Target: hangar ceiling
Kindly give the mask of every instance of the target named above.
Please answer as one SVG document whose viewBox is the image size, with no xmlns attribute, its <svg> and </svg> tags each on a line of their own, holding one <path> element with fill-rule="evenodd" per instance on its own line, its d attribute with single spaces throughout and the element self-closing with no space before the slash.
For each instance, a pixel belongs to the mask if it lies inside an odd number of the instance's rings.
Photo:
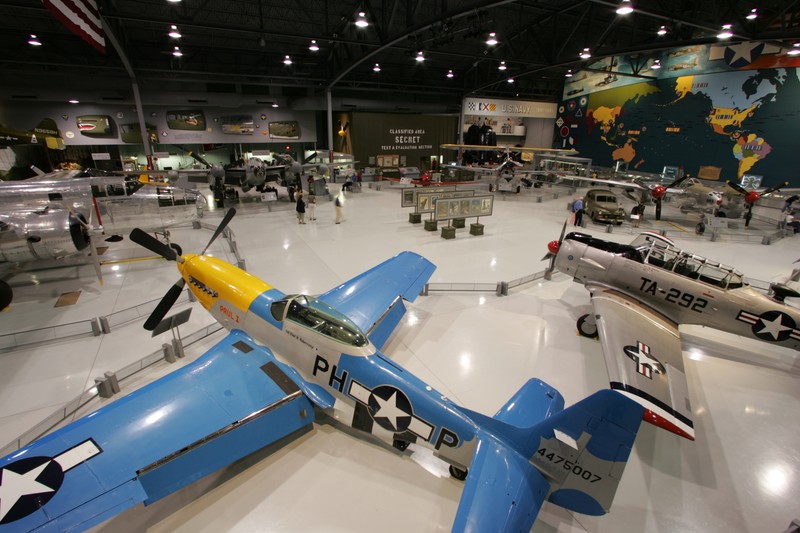
<svg viewBox="0 0 800 533">
<path fill-rule="evenodd" d="M 401 112 L 408 103 L 428 104 L 453 111 L 465 95 L 559 101 L 566 69 L 576 70 L 587 63 L 577 55 L 588 47 L 593 59 L 716 41 L 722 23 L 731 23 L 735 40 L 762 40 L 790 44 L 800 39 L 800 1 L 672 0 L 634 0 L 634 13 L 617 15 L 618 0 L 502 0 L 488 1 L 406 0 L 180 0 L 97 0 L 102 15 L 129 62 L 147 104 L 160 99 L 234 106 L 241 102 L 280 100 L 299 108 L 323 109 L 328 88 L 336 99 L 355 99 L 357 109 L 376 107 L 366 102 L 391 102 Z M 103 55 L 68 31 L 36 0 L 0 0 L 0 66 L 3 76 L 0 99 L 43 101 L 78 98 L 84 101 L 132 101 L 131 81 L 122 57 L 109 41 Z M 353 24 L 362 11 L 370 25 L 362 29 Z M 180 40 L 167 36 L 172 24 L 179 28 Z M 491 46 L 486 43 L 489 33 L 495 32 L 499 44 Z M 30 34 L 36 34 L 43 46 L 28 45 Z M 320 46 L 318 52 L 308 49 L 312 39 Z M 174 46 L 180 46 L 182 57 L 173 57 Z M 669 31 L 663 36 L 656 34 L 661 25 Z M 755 8 L 757 19 L 745 18 Z M 414 60 L 421 50 L 426 61 Z M 504 60 L 507 70 L 497 69 Z M 284 65 L 287 54 L 293 63 Z"/>
</svg>

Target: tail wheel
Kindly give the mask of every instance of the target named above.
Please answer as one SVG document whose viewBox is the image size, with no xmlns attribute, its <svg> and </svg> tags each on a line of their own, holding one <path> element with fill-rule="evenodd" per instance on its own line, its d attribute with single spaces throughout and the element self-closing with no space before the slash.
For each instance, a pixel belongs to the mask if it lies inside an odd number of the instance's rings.
<svg viewBox="0 0 800 533">
<path fill-rule="evenodd" d="M 596 322 L 593 316 L 589 314 L 587 314 L 580 317 L 577 322 L 577 328 L 580 335 L 589 338 L 598 338 L 598 332 Z"/>
<path fill-rule="evenodd" d="M 394 439 L 392 444 L 394 448 L 400 451 L 405 451 L 408 447 L 410 443 L 407 441 L 399 439 Z"/>
<path fill-rule="evenodd" d="M 462 470 L 455 467 L 451 465 L 449 469 L 451 476 L 460 481 L 462 481 L 466 479 L 468 472 L 467 470 Z"/>
<path fill-rule="evenodd" d="M 0 310 L 6 309 L 10 304 L 13 298 L 13 291 L 9 285 L 4 281 L 0 280 Z"/>
</svg>

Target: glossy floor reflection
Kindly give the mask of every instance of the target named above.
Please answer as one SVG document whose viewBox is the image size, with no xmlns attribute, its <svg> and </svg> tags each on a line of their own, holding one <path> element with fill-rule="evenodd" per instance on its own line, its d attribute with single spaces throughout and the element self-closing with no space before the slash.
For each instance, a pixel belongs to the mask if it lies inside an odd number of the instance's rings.
<svg viewBox="0 0 800 533">
<path fill-rule="evenodd" d="M 676 532 L 783 531 L 800 513 L 796 498 L 800 491 L 800 376 L 800 363 L 794 362 L 794 373 L 685 353 L 698 440 L 690 442 L 643 423 L 610 514 L 599 518 L 577 515 L 545 503 L 533 531 L 641 531 Z M 449 531 L 461 493 L 461 483 L 450 478 L 437 460 L 420 448 L 404 455 L 322 424 L 280 449 L 262 451 L 147 508 L 138 507 L 98 527 L 97 531 L 424 531 Z M 400 191 L 385 184 L 381 192 L 365 187 L 362 193 L 348 195 L 344 224 L 334 225 L 334 207 L 330 201 L 317 206 L 317 221 L 298 226 L 292 206 L 284 202 L 268 211 L 258 204 L 244 204 L 231 225 L 248 270 L 285 292 L 321 293 L 403 250 L 417 251 L 438 265 L 432 283 L 492 283 L 519 278 L 542 269 L 546 243 L 559 236 L 569 196 L 537 203 L 530 194 L 497 196 L 493 216 L 482 218 L 486 235 L 473 237 L 461 228 L 453 241 L 408 223 L 408 209 L 400 209 Z M 444 292 L 418 298 L 384 349 L 388 356 L 464 406 L 491 415 L 530 377 L 537 377 L 560 389 L 568 405 L 609 384 L 599 343 L 575 335 L 575 320 L 589 309 L 588 292 L 570 279 L 558 275 L 553 281 L 526 285 L 501 298 L 490 292 Z M 99 337 L 81 338 L 0 354 L 0 442 L 8 442 L 93 383 L 94 378 L 137 360 L 164 343 L 133 324 Z M 162 296 L 178 276 L 173 265 L 160 261 L 132 261 L 105 268 L 105 286 L 98 286 L 90 265 L 14 277 L 16 301 L 0 318 L 0 334 L 71 322 L 116 311 Z M 686 224 L 644 222 L 641 229 L 664 229 L 684 248 L 737 267 L 750 277 L 771 282 L 784 279 L 800 255 L 799 238 L 787 238 L 769 246 L 697 239 Z M 187 253 L 201 249 L 210 232 L 185 228 L 171 232 Z M 605 226 L 589 224 L 586 231 L 623 243 L 639 231 L 623 225 L 607 235 Z M 83 293 L 75 307 L 53 308 L 59 293 L 80 289 Z M 188 333 L 212 322 L 197 305 L 190 323 L 181 329 Z M 108 253 L 125 258 L 148 255 L 125 242 Z M 228 246 L 218 242 L 210 252 L 231 260 Z M 206 216 L 211 224 L 221 218 L 219 211 Z M 155 374 L 170 370 L 165 364 Z"/>
</svg>

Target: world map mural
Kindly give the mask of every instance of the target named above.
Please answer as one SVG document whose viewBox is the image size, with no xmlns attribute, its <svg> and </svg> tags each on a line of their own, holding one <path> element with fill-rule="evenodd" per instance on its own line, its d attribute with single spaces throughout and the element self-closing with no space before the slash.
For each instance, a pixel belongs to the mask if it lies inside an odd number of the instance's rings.
<svg viewBox="0 0 800 533">
<path fill-rule="evenodd" d="M 765 187 L 795 177 L 786 173 L 796 166 L 800 133 L 800 80 L 797 67 L 730 70 L 709 74 L 691 74 L 670 78 L 661 78 L 568 97 L 559 105 L 553 146 L 577 149 L 582 157 L 591 157 L 595 166 L 612 168 L 617 160 L 627 163 L 629 168 L 645 172 L 661 172 L 664 166 L 679 166 L 695 176 L 701 166 L 721 167 L 721 178 L 739 182 L 745 174 L 762 175 Z M 729 53 L 727 59 L 742 61 Z M 572 89 L 572 93 L 584 90 Z"/>
</svg>

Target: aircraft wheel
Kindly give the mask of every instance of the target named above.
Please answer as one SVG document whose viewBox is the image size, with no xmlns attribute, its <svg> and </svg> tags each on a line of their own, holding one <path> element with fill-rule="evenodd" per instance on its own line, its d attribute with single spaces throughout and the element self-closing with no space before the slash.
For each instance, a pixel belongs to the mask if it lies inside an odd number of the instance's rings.
<svg viewBox="0 0 800 533">
<path fill-rule="evenodd" d="M 589 321 L 591 315 L 587 314 L 580 317 L 577 322 L 577 328 L 580 335 L 589 338 L 598 338 L 598 333 L 596 324 L 594 320 Z"/>
<path fill-rule="evenodd" d="M 0 311 L 6 309 L 10 304 L 13 298 L 13 291 L 11 287 L 4 281 L 0 280 Z"/>
<path fill-rule="evenodd" d="M 467 470 L 462 470 L 455 467 L 451 465 L 449 469 L 451 476 L 460 481 L 462 481 L 466 479 L 468 472 Z"/>
<path fill-rule="evenodd" d="M 407 441 L 402 440 L 398 439 L 394 439 L 393 442 L 393 447 L 400 451 L 405 451 L 408 447 L 410 443 Z"/>
<path fill-rule="evenodd" d="M 169 245 L 170 249 L 171 247 L 179 256 L 182 255 L 182 249 L 178 244 L 174 243 L 170 243 Z"/>
</svg>

